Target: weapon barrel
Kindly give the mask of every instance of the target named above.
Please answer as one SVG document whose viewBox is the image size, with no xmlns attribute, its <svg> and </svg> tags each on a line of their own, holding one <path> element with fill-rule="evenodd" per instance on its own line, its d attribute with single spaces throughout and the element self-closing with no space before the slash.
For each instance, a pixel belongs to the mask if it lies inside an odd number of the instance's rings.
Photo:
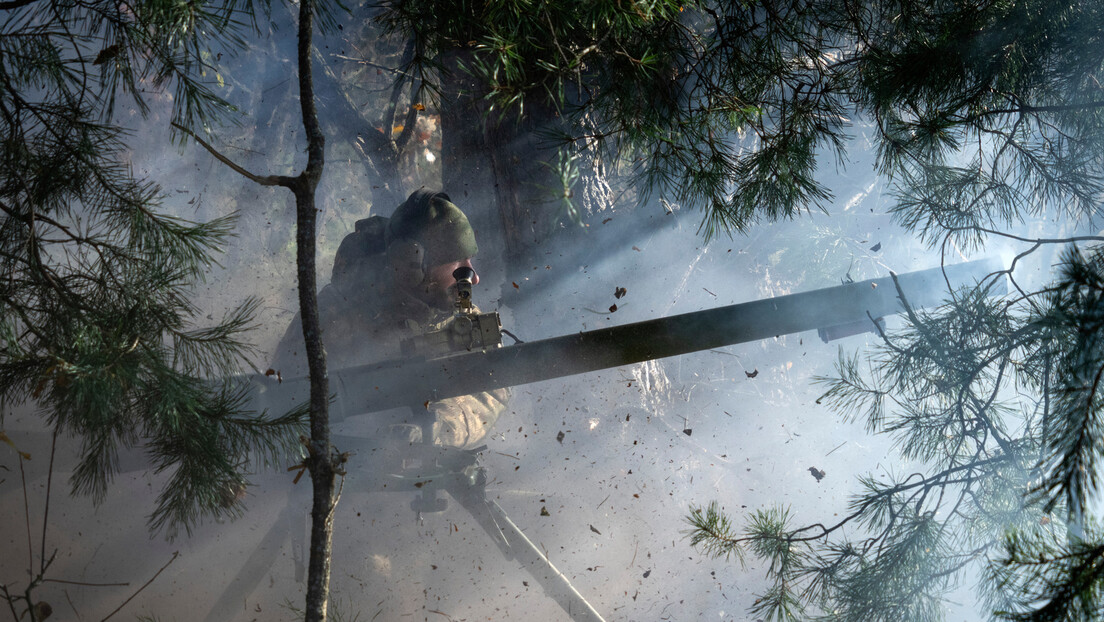
<svg viewBox="0 0 1104 622">
<path fill-rule="evenodd" d="M 337 394 L 331 410 L 331 420 L 396 407 L 525 384 L 809 330 L 835 327 L 898 313 L 902 308 L 892 276 L 832 287 L 497 348 L 429 360 L 396 360 L 338 370 L 330 373 L 330 387 Z M 911 308 L 936 306 L 945 300 L 948 286 L 973 285 L 1002 268 L 998 259 L 989 259 L 902 274 L 895 277 Z M 248 377 L 254 408 L 266 407 L 282 412 L 308 400 L 309 382 L 305 377 L 278 382 L 262 376 Z M 1004 280 L 1000 278 L 989 293 L 1004 294 Z"/>
</svg>

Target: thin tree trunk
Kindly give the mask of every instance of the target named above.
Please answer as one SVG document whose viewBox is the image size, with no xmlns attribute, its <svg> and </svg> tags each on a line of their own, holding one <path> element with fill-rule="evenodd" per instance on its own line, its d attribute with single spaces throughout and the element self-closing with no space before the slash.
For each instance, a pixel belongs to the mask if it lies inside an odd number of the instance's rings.
<svg viewBox="0 0 1104 622">
<path fill-rule="evenodd" d="M 316 236 L 317 214 L 315 194 L 324 166 L 325 139 L 319 123 L 315 99 L 311 59 L 315 0 L 300 0 L 297 53 L 301 115 L 308 142 L 308 163 L 298 176 L 259 176 L 248 171 L 220 153 L 187 128 L 174 124 L 179 129 L 187 133 L 219 160 L 247 178 L 263 186 L 283 186 L 292 191 L 296 204 L 297 269 L 300 311 L 310 382 L 310 436 L 306 463 L 313 481 L 312 519 L 305 615 L 306 622 L 324 622 L 327 614 L 331 566 L 333 513 L 336 505 L 335 481 L 342 459 L 330 443 L 328 401 L 329 391 L 325 355 L 322 345 L 317 295 L 316 262 Z"/>
<path fill-rule="evenodd" d="M 516 110 L 506 112 L 490 111 L 485 96 L 486 87 L 463 68 L 470 59 L 470 50 L 456 48 L 436 59 L 442 67 L 440 74 L 440 108 L 442 135 L 442 178 L 444 191 L 464 210 L 475 229 L 480 248 L 478 268 L 486 284 L 500 283 L 503 287 L 499 298 L 510 293 L 508 285 L 518 277 L 507 277 L 517 266 L 529 266 L 529 257 L 552 232 L 559 206 L 557 199 L 559 181 L 553 169 L 557 153 L 555 148 L 545 143 L 539 131 L 560 124 L 555 111 L 537 98 L 527 102 L 524 116 Z"/>
<path fill-rule="evenodd" d="M 315 50 L 321 71 L 314 81 L 327 135 L 347 142 L 365 158 L 364 167 L 368 182 L 364 185 L 370 189 L 373 212 L 378 213 L 380 209 L 390 209 L 402 203 L 408 195 L 403 182 L 400 165 L 415 133 L 418 109 L 413 105 L 400 116 L 399 102 L 408 87 L 411 100 L 416 101 L 420 87 L 416 80 L 396 80 L 387 104 L 383 106 L 382 119 L 371 123 L 343 90 L 337 75 L 321 61 L 320 54 Z M 406 64 L 416 48 L 412 40 L 399 64 Z M 392 129 L 397 123 L 403 125 L 403 131 L 397 136 L 392 135 Z"/>
<path fill-rule="evenodd" d="M 328 403 L 329 392 L 325 356 L 322 344 L 317 299 L 316 266 L 316 222 L 315 193 L 324 165 L 324 137 L 320 127 L 314 98 L 311 59 L 314 0 L 301 0 L 300 7 L 298 53 L 300 101 L 304 126 L 308 140 L 308 164 L 292 188 L 296 199 L 297 225 L 297 264 L 300 308 L 310 380 L 310 443 L 307 461 L 313 486 L 312 519 L 305 615 L 306 622 L 323 622 L 327 615 L 331 567 L 333 511 L 336 501 L 334 494 L 337 459 L 330 442 Z"/>
</svg>

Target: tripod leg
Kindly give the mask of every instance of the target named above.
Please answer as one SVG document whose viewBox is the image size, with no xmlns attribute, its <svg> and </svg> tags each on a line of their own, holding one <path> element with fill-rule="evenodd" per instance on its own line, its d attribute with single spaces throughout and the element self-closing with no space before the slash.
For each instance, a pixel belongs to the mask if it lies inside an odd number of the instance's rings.
<svg viewBox="0 0 1104 622">
<path fill-rule="evenodd" d="M 212 607 L 205 619 L 206 622 L 221 622 L 232 619 L 243 608 L 243 599 L 253 592 L 267 573 L 279 563 L 280 550 L 290 534 L 293 547 L 302 545 L 303 531 L 296 535 L 295 529 L 305 530 L 301 513 L 302 506 L 295 507 L 295 495 L 289 494 L 280 514 L 249 557 Z M 299 581 L 301 560 L 296 558 L 296 577 Z"/>
<path fill-rule="evenodd" d="M 497 503 L 486 499 L 482 486 L 478 485 L 464 489 L 462 482 L 448 489 L 450 494 L 477 520 L 484 530 L 496 543 L 507 558 L 519 561 L 531 575 L 575 622 L 605 622 L 602 617 L 540 550 L 520 529 Z"/>
</svg>

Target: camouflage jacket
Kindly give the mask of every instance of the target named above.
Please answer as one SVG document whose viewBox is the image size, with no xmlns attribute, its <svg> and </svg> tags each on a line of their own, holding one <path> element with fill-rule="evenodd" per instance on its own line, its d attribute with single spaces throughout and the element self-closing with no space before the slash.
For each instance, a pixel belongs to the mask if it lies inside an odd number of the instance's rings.
<svg viewBox="0 0 1104 622">
<path fill-rule="evenodd" d="M 452 314 L 435 308 L 388 285 L 389 276 L 381 265 L 371 279 L 359 279 L 356 288 L 347 284 L 330 283 L 319 292 L 319 312 L 328 368 L 338 369 L 400 357 L 400 342 L 406 338 L 444 327 L 451 321 Z M 506 407 L 508 392 L 504 389 L 431 402 L 425 406 L 434 416 L 435 444 L 468 449 L 478 446 L 489 432 Z M 277 349 L 272 367 L 286 377 L 306 375 L 306 370 L 301 323 L 298 314 L 286 331 Z M 369 418 L 373 423 L 365 423 L 356 431 L 360 434 L 375 435 L 387 433 L 384 427 L 399 423 L 414 423 L 416 418 L 404 409 Z"/>
</svg>

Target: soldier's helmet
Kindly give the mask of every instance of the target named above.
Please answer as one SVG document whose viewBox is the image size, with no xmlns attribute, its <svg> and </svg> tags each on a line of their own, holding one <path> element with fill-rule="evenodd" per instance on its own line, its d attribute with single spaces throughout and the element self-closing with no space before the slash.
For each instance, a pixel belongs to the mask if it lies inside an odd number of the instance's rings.
<svg viewBox="0 0 1104 622">
<path fill-rule="evenodd" d="M 343 238 L 336 254 L 333 267 L 332 281 L 336 283 L 361 284 L 374 281 L 384 255 L 394 271 L 396 279 L 413 285 L 421 282 L 427 267 L 463 260 L 475 256 L 478 250 L 473 230 L 467 218 L 445 193 L 420 189 L 411 194 L 408 199 L 398 206 L 390 218 L 375 216 L 357 221 L 354 232 Z"/>
<path fill-rule="evenodd" d="M 406 242 L 413 242 L 421 247 L 423 255 L 423 266 L 427 267 L 459 261 L 475 256 L 478 250 L 473 230 L 466 216 L 450 199 L 446 193 L 420 189 L 411 194 L 409 198 L 396 209 L 389 222 L 388 252 L 392 253 L 392 246 Z"/>
</svg>

